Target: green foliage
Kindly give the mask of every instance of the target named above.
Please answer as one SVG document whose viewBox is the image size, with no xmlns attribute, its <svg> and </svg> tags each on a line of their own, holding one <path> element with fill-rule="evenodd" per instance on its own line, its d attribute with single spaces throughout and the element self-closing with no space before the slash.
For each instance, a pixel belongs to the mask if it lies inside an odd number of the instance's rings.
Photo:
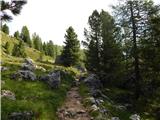
<svg viewBox="0 0 160 120">
<path fill-rule="evenodd" d="M 114 81 L 117 77 L 118 78 L 121 71 L 123 69 L 121 65 L 122 57 L 122 52 L 120 43 L 118 41 L 118 31 L 113 17 L 107 12 L 103 11 L 103 10 L 99 13 L 95 10 L 89 18 L 89 30 L 88 32 L 85 28 L 85 33 L 86 41 L 82 42 L 86 45 L 87 48 L 86 53 L 86 65 L 87 69 L 93 72 L 99 73 L 105 75 L 105 80 L 109 80 L 107 81 L 103 81 L 104 85 L 110 80 Z"/>
<path fill-rule="evenodd" d="M 64 42 L 65 44 L 64 48 L 62 52 L 62 55 L 63 65 L 68 66 L 72 66 L 78 64 L 80 60 L 80 56 L 79 54 L 80 48 L 80 44 L 77 38 L 77 36 L 73 28 L 71 27 L 69 27 L 66 32 L 68 33 L 65 35 L 65 37 L 66 41 Z"/>
<path fill-rule="evenodd" d="M 32 47 L 32 42 L 30 38 L 30 34 L 28 29 L 27 26 L 23 26 L 21 32 L 20 37 L 23 41 L 29 45 L 29 47 Z"/>
<path fill-rule="evenodd" d="M 99 14 L 95 9 L 89 19 L 89 29 L 84 31 L 86 39 L 83 43 L 87 49 L 85 50 L 86 56 L 86 66 L 89 71 L 96 73 L 100 77 L 101 81 L 105 87 L 115 87 L 118 89 L 109 93 L 113 94 L 111 96 L 107 91 L 103 91 L 113 100 L 118 103 L 122 101 L 133 105 L 133 109 L 141 114 L 145 116 L 142 112 L 147 111 L 149 112 L 148 118 L 153 118 L 152 112 L 154 108 L 150 106 L 152 104 L 157 105 L 154 99 L 159 100 L 160 96 L 158 95 L 160 83 L 159 79 L 160 77 L 159 70 L 160 66 L 160 54 L 159 44 L 160 38 L 159 34 L 160 30 L 159 28 L 160 14 L 160 10 L 158 5 L 154 5 L 153 1 L 135 1 L 137 0 L 130 1 L 124 0 L 123 2 L 114 7 L 115 16 L 113 18 L 110 14 L 102 10 Z M 116 110 L 114 106 L 110 106 L 107 104 L 106 106 L 111 109 L 113 115 L 118 116 L 122 119 L 127 120 L 130 114 L 131 113 L 125 112 L 119 112 L 119 110 Z M 128 101 L 125 101 L 127 97 Z M 124 89 L 121 91 L 122 87 Z M 116 92 L 119 91 L 120 93 Z"/>
<path fill-rule="evenodd" d="M 13 112 L 17 112 L 32 111 L 34 114 L 33 119 L 52 120 L 57 120 L 57 116 L 56 114 L 57 108 L 61 106 L 65 99 L 67 91 L 71 88 L 72 81 L 75 79 L 69 74 L 64 74 L 62 71 L 61 78 L 61 86 L 57 89 L 51 89 L 48 85 L 41 81 L 38 81 L 38 80 L 34 82 L 32 81 L 18 81 L 10 79 L 10 75 L 14 73 L 15 71 L 19 69 L 20 66 L 17 66 L 13 64 L 10 65 L 8 64 L 5 65 L 12 68 L 10 71 L 6 71 L 2 73 L 2 76 L 6 84 L 2 85 L 2 89 L 9 90 L 10 90 L 15 93 L 16 97 L 16 99 L 15 101 L 4 98 L 3 97 L 1 102 L 2 112 L 2 118 L 3 120 L 7 120 L 8 119 L 8 115 Z M 35 71 L 38 76 L 41 75 L 45 74 L 46 73 Z"/>
<path fill-rule="evenodd" d="M 11 55 L 12 49 L 10 41 L 9 43 L 8 41 L 5 45 L 6 53 L 10 55 Z"/>
<path fill-rule="evenodd" d="M 23 40 L 18 40 L 14 38 L 16 37 L 11 37 L 2 32 L 1 31 L 1 36 L 2 42 L 1 40 L 2 50 L 1 48 L 2 52 L 2 57 L 3 55 L 2 60 L 3 61 L 8 61 L 6 62 L 11 61 L 11 63 L 13 59 L 13 63 L 16 58 L 17 63 L 16 61 L 17 65 L 19 63 L 18 60 L 22 58 L 17 58 L 13 56 L 8 56 L 7 54 L 3 54 L 6 52 L 5 46 L 7 42 L 10 44 L 10 48 L 9 48 L 11 52 L 11 54 L 13 53 L 13 49 L 15 45 L 18 45 L 20 41 L 21 41 Z M 27 57 L 29 57 L 35 61 L 39 59 L 40 57 L 41 52 L 33 48 L 28 47 L 25 45 L 24 44 L 25 50 L 25 54 L 26 52 Z M 43 58 L 44 61 L 43 62 L 48 61 L 46 65 L 44 62 L 44 64 L 42 63 L 41 64 L 50 68 L 52 67 L 53 63 L 53 58 L 49 56 L 44 55 Z"/>
<path fill-rule="evenodd" d="M 47 55 L 51 56 L 51 57 L 55 58 L 55 54 L 53 42 L 50 40 L 46 45 L 46 51 Z"/>
<path fill-rule="evenodd" d="M 42 49 L 42 41 L 40 37 L 39 38 L 39 34 L 38 36 L 35 32 L 32 36 L 32 39 L 34 48 L 40 51 L 42 51 L 43 47 Z"/>
<path fill-rule="evenodd" d="M 117 33 L 120 31 L 117 31 L 117 27 L 114 19 L 109 13 L 102 10 L 100 14 L 101 19 L 102 23 L 102 34 L 101 32 L 102 38 L 102 42 L 100 54 L 101 56 L 101 68 L 104 73 L 106 73 L 105 78 L 107 80 L 115 81 L 117 78 L 120 79 L 119 73 L 123 70 L 123 66 L 121 65 L 123 54 L 122 55 L 121 45 L 116 38 L 118 38 Z M 107 82 L 106 80 L 106 84 L 108 84 Z M 112 83 L 113 85 L 113 82 Z"/>
<path fill-rule="evenodd" d="M 89 93 L 88 95 L 89 91 L 89 89 L 85 84 L 81 83 L 79 87 L 79 92 L 82 97 L 85 98 L 89 97 Z"/>
<path fill-rule="evenodd" d="M 6 10 L 9 10 L 12 14 L 16 16 L 16 15 L 20 14 L 22 7 L 22 6 L 26 4 L 28 2 L 26 0 L 22 0 L 16 1 L 14 0 L 10 2 L 2 0 L 0 2 L 1 7 L 1 11 L 2 11 L 0 15 L 1 20 L 2 22 L 5 21 L 11 21 L 13 19 L 12 16 L 7 13 Z"/>
<path fill-rule="evenodd" d="M 9 27 L 5 24 L 3 25 L 2 26 L 1 30 L 5 33 L 9 35 Z"/>
<path fill-rule="evenodd" d="M 37 60 L 41 61 L 44 61 L 44 53 L 40 53 L 39 59 Z"/>
<path fill-rule="evenodd" d="M 24 43 L 23 41 L 20 41 L 19 44 L 15 44 L 13 50 L 12 55 L 18 57 L 26 57 L 26 55 Z"/>
<path fill-rule="evenodd" d="M 147 92 L 147 96 L 146 94 L 145 97 L 149 96 L 150 97 L 153 95 L 160 84 L 159 77 L 159 62 L 158 64 L 159 58 L 159 44 L 159 35 L 157 34 L 159 31 L 159 27 L 160 14 L 159 16 L 160 10 L 158 5 L 154 5 L 153 1 L 138 1 L 135 0 L 131 1 L 125 1 L 122 3 L 114 7 L 115 9 L 115 14 L 117 22 L 123 30 L 124 32 L 123 46 L 125 48 L 123 52 L 125 53 L 126 73 L 128 73 L 128 76 L 135 76 L 132 78 L 130 77 L 129 79 L 133 79 L 132 86 L 131 88 L 134 92 L 136 98 L 141 97 L 143 96 L 141 95 Z M 146 90 L 142 89 L 146 87 Z M 152 88 L 155 90 L 150 90 Z M 144 17 L 147 16 L 149 17 Z"/>
<path fill-rule="evenodd" d="M 52 41 L 51 40 L 48 42 L 44 42 L 42 45 L 43 53 L 44 51 L 45 55 L 47 55 L 53 57 L 54 59 L 59 55 L 61 54 L 62 46 L 54 45 Z"/>
<path fill-rule="evenodd" d="M 19 31 L 17 31 L 14 33 L 14 37 L 18 40 L 20 39 L 20 35 Z"/>
<path fill-rule="evenodd" d="M 87 62 L 86 66 L 88 70 L 92 71 L 96 72 L 94 71 L 99 71 L 100 69 L 100 57 L 101 41 L 101 20 L 100 15 L 97 10 L 94 10 L 91 16 L 89 16 L 88 22 L 90 30 L 88 32 L 87 29 L 85 29 L 84 34 L 86 38 L 86 41 L 82 41 L 87 45 L 86 58 L 86 64 Z"/>
</svg>

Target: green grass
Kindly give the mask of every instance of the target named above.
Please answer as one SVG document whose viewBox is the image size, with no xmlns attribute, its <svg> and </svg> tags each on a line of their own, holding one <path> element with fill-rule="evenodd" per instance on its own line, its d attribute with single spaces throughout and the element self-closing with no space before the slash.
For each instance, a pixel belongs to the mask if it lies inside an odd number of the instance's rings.
<svg viewBox="0 0 160 120">
<path fill-rule="evenodd" d="M 19 43 L 19 39 L 18 41 L 17 39 L 6 34 L 1 31 L 0 30 L 1 39 L 1 43 L 0 41 L 1 50 L 0 48 L 3 58 L 2 56 L 2 61 L 5 56 L 5 58 L 12 57 L 10 56 L 6 54 L 5 55 L 5 51 L 4 47 L 7 42 L 11 43 L 10 44 L 10 48 L 11 52 L 12 50 L 14 46 L 14 45 Z M 36 61 L 40 58 L 41 52 L 33 48 L 27 47 L 27 46 L 26 44 L 25 49 L 27 56 L 28 57 L 34 60 L 35 61 Z M 53 58 L 49 56 L 44 55 L 44 61 L 53 61 Z"/>
<path fill-rule="evenodd" d="M 70 89 L 71 85 L 72 82 L 74 78 L 71 75 L 67 74 L 63 74 L 61 80 L 62 78 L 62 82 L 60 87 L 56 89 L 52 89 L 45 83 L 41 81 L 31 81 L 27 80 L 23 81 L 18 81 L 10 79 L 11 74 L 15 72 L 15 71 L 19 69 L 19 65 L 8 64 L 8 67 L 12 68 L 8 71 L 6 71 L 2 72 L 2 80 L 6 82 L 4 83 L 6 84 L 2 85 L 2 89 L 9 90 L 15 93 L 16 97 L 16 99 L 15 101 L 7 99 L 8 98 L 2 98 L 2 103 L 1 105 L 2 111 L 1 115 L 3 120 L 8 120 L 8 114 L 13 113 L 11 112 L 29 111 L 33 111 L 34 113 L 34 118 L 32 119 L 47 120 L 57 120 L 56 111 L 59 106 L 64 102 L 66 95 L 67 91 Z M 40 71 L 36 71 L 36 73 L 40 75 L 45 74 Z"/>
<path fill-rule="evenodd" d="M 79 87 L 79 91 L 80 95 L 84 98 L 89 97 L 89 93 L 88 95 L 89 91 L 89 90 L 87 86 L 83 83 L 81 83 Z"/>
</svg>

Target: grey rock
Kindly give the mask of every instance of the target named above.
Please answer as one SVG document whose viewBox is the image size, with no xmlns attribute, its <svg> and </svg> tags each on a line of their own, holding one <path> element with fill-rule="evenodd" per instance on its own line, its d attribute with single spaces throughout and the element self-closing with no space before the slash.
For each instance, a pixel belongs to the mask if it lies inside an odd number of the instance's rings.
<svg viewBox="0 0 160 120">
<path fill-rule="evenodd" d="M 94 97 L 89 97 L 85 99 L 87 100 L 86 101 L 91 103 L 92 104 L 96 104 L 96 101 Z"/>
<path fill-rule="evenodd" d="M 26 64 L 30 64 L 30 65 L 34 66 L 34 64 L 33 60 L 29 58 L 25 58 L 25 62 Z"/>
<path fill-rule="evenodd" d="M 85 80 L 84 78 L 84 83 L 85 83 L 91 88 L 97 89 L 102 87 L 102 86 L 101 82 L 95 74 L 93 74 L 89 75 Z"/>
<path fill-rule="evenodd" d="M 131 120 L 140 120 L 140 116 L 138 114 L 134 114 L 129 117 Z"/>
<path fill-rule="evenodd" d="M 29 58 L 25 58 L 25 60 L 23 64 L 21 65 L 21 69 L 24 70 L 28 70 L 32 71 L 35 70 L 36 66 L 33 61 L 33 60 Z"/>
<path fill-rule="evenodd" d="M 103 108 L 99 110 L 102 114 L 107 115 L 108 112 L 109 114 L 109 110 L 108 110 L 104 108 Z"/>
<path fill-rule="evenodd" d="M 102 92 L 98 89 L 92 88 L 90 90 L 90 94 L 94 97 L 98 97 L 102 96 Z"/>
<path fill-rule="evenodd" d="M 1 90 L 1 97 L 4 97 L 12 100 L 16 100 L 15 94 L 9 90 Z"/>
<path fill-rule="evenodd" d="M 33 116 L 34 115 L 32 111 L 28 112 L 26 111 L 24 112 L 14 112 L 9 115 L 9 120 L 32 120 Z"/>
<path fill-rule="evenodd" d="M 22 79 L 26 80 L 30 80 L 35 81 L 36 79 L 36 75 L 32 72 L 28 70 L 19 70 L 19 71 L 11 76 L 12 78 L 13 79 L 24 80 Z"/>
<path fill-rule="evenodd" d="M 119 117 L 112 117 L 111 120 L 120 120 Z"/>
<path fill-rule="evenodd" d="M 94 105 L 91 106 L 91 111 L 95 111 L 99 110 L 99 107 L 98 106 L 94 104 Z"/>
<path fill-rule="evenodd" d="M 99 105 L 103 103 L 104 101 L 101 99 L 95 99 L 96 104 Z"/>
<path fill-rule="evenodd" d="M 31 71 L 35 70 L 35 67 L 29 64 L 23 63 L 21 66 L 21 70 L 27 70 Z"/>
<path fill-rule="evenodd" d="M 53 72 L 45 76 L 40 77 L 40 81 L 41 80 L 48 83 L 49 86 L 53 88 L 58 88 L 60 86 L 61 80 L 60 71 L 56 71 L 58 72 Z"/>
</svg>

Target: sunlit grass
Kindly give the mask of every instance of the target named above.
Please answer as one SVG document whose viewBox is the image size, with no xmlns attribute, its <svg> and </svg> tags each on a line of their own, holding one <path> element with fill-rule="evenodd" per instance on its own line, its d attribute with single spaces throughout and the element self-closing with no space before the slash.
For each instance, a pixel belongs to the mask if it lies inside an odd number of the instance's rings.
<svg viewBox="0 0 160 120">
<path fill-rule="evenodd" d="M 41 81 L 33 81 L 27 80 L 23 81 L 19 81 L 11 79 L 10 78 L 11 75 L 19 69 L 19 66 L 17 65 L 7 65 L 12 69 L 9 71 L 4 71 L 2 74 L 2 80 L 6 83 L 2 85 L 2 89 L 9 90 L 15 93 L 16 97 L 16 99 L 15 101 L 4 98 L 2 98 L 2 106 L 1 104 L 2 110 L 2 119 L 4 120 L 8 120 L 8 114 L 9 114 L 13 112 L 34 111 L 34 119 L 49 120 L 56 120 L 56 111 L 59 106 L 64 102 L 66 95 L 67 91 L 70 89 L 72 82 L 74 78 L 71 75 L 67 74 L 62 74 L 61 78 L 62 80 L 61 86 L 60 87 L 56 89 L 52 89 L 45 83 Z M 41 75 L 47 73 L 44 73 L 36 71 L 36 74 Z"/>
</svg>

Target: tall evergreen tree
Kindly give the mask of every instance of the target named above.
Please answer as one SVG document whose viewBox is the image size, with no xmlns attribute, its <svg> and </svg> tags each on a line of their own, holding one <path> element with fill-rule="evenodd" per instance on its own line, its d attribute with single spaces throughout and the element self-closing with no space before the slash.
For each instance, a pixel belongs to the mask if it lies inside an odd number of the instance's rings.
<svg viewBox="0 0 160 120">
<path fill-rule="evenodd" d="M 77 38 L 77 35 L 72 27 L 70 26 L 66 31 L 65 37 L 65 41 L 64 44 L 65 44 L 64 48 L 62 52 L 62 56 L 63 64 L 66 66 L 71 66 L 75 65 L 79 63 L 79 54 L 80 44 Z"/>
<path fill-rule="evenodd" d="M 9 34 L 9 27 L 5 24 L 4 24 L 1 29 L 2 29 L 3 32 L 7 34 Z"/>
<path fill-rule="evenodd" d="M 117 36 L 119 31 L 118 30 L 118 29 L 113 18 L 109 13 L 102 10 L 100 14 L 101 18 L 102 26 L 101 31 L 102 31 L 101 35 L 102 39 L 101 52 L 100 50 L 101 56 L 101 70 L 105 73 L 107 74 L 105 76 L 109 83 L 109 81 L 113 81 L 117 79 L 119 74 L 123 68 L 122 68 L 121 64 L 122 60 L 122 53 L 119 42 L 118 40 L 121 38 L 117 38 L 120 36 Z"/>
<path fill-rule="evenodd" d="M 148 96 L 154 96 L 155 92 L 160 84 L 160 73 L 159 75 L 160 67 L 160 33 L 159 35 L 160 29 L 159 30 L 160 24 L 160 6 L 156 5 L 154 5 L 153 1 L 149 1 L 144 4 L 144 10 L 147 11 L 148 18 L 145 31 L 142 33 L 144 33 L 140 43 L 141 43 L 140 49 L 141 51 L 141 60 L 143 61 L 141 67 L 141 73 L 143 77 L 143 81 L 145 82 L 144 86 L 146 83 L 146 88 L 148 88 Z"/>
<path fill-rule="evenodd" d="M 139 0 L 141 1 L 133 0 L 124 0 L 124 1 L 119 4 L 120 5 L 114 6 L 114 7 L 118 24 L 122 27 L 124 34 L 124 43 L 129 43 L 128 52 L 125 53 L 128 54 L 129 57 L 128 58 L 131 63 L 130 70 L 130 71 L 134 73 L 134 75 L 135 76 L 131 79 L 134 79 L 135 97 L 138 99 L 142 92 L 142 88 L 141 85 L 143 84 L 144 78 L 142 75 L 142 69 L 146 66 L 143 66 L 144 62 L 145 61 L 141 61 L 143 58 L 143 53 L 140 52 L 144 46 L 144 42 L 146 44 L 145 46 L 150 44 L 149 42 L 147 43 L 148 40 L 151 40 L 151 35 L 149 31 L 152 31 L 150 27 L 150 23 L 149 22 L 150 16 L 155 16 L 155 13 L 157 13 L 155 9 L 153 11 L 153 2 L 151 1 L 145 1 Z M 152 47 L 151 49 L 154 48 L 156 47 Z M 134 68 L 134 69 L 131 68 L 135 67 Z M 133 75 L 129 75 L 132 76 L 133 76 Z"/>
<path fill-rule="evenodd" d="M 32 35 L 33 46 L 34 48 L 40 51 L 43 51 L 42 41 L 40 37 L 40 36 L 35 33 Z"/>
<path fill-rule="evenodd" d="M 18 40 L 20 39 L 20 35 L 19 31 L 17 31 L 14 33 L 14 37 Z"/>
<path fill-rule="evenodd" d="M 46 46 L 47 48 L 46 47 L 47 51 L 47 55 L 51 56 L 51 57 L 55 58 L 54 49 L 54 45 L 51 39 L 47 44 Z"/>
<path fill-rule="evenodd" d="M 45 41 L 42 45 L 44 46 L 42 46 L 43 48 L 44 54 L 47 55 L 47 47 Z"/>
<path fill-rule="evenodd" d="M 120 40 L 121 38 L 119 37 L 120 31 L 118 27 L 116 25 L 113 17 L 108 13 L 103 10 L 99 13 L 95 10 L 89 18 L 89 30 L 88 32 L 85 28 L 84 34 L 85 32 L 86 41 L 83 41 L 83 43 L 86 47 L 86 68 L 92 72 L 98 73 L 100 76 L 103 75 L 107 81 L 103 81 L 103 83 L 107 82 L 109 85 L 109 81 L 112 82 L 118 78 L 121 71 L 123 69 L 121 65 L 122 59 L 122 54 Z"/>
<path fill-rule="evenodd" d="M 10 55 L 11 53 L 11 43 L 9 42 L 8 41 L 5 45 L 6 53 Z"/>
<path fill-rule="evenodd" d="M 83 44 L 86 44 L 88 46 L 88 50 L 85 52 L 87 52 L 86 54 L 87 58 L 85 59 L 87 59 L 87 63 L 86 65 L 89 70 L 94 71 L 99 71 L 100 69 L 100 52 L 102 39 L 101 36 L 101 20 L 100 15 L 97 10 L 94 10 L 92 14 L 89 18 L 88 20 L 89 26 L 89 31 L 86 29 L 85 28 L 84 34 L 86 38 L 86 42 L 83 41 Z"/>
<path fill-rule="evenodd" d="M 30 38 L 30 34 L 28 29 L 27 26 L 23 26 L 21 32 L 20 36 L 23 41 L 29 45 L 29 47 L 32 47 L 32 42 Z"/>
<path fill-rule="evenodd" d="M 19 43 L 20 44 L 15 44 L 12 52 L 12 55 L 18 57 L 26 57 L 25 46 L 23 41 L 21 39 Z"/>
</svg>

